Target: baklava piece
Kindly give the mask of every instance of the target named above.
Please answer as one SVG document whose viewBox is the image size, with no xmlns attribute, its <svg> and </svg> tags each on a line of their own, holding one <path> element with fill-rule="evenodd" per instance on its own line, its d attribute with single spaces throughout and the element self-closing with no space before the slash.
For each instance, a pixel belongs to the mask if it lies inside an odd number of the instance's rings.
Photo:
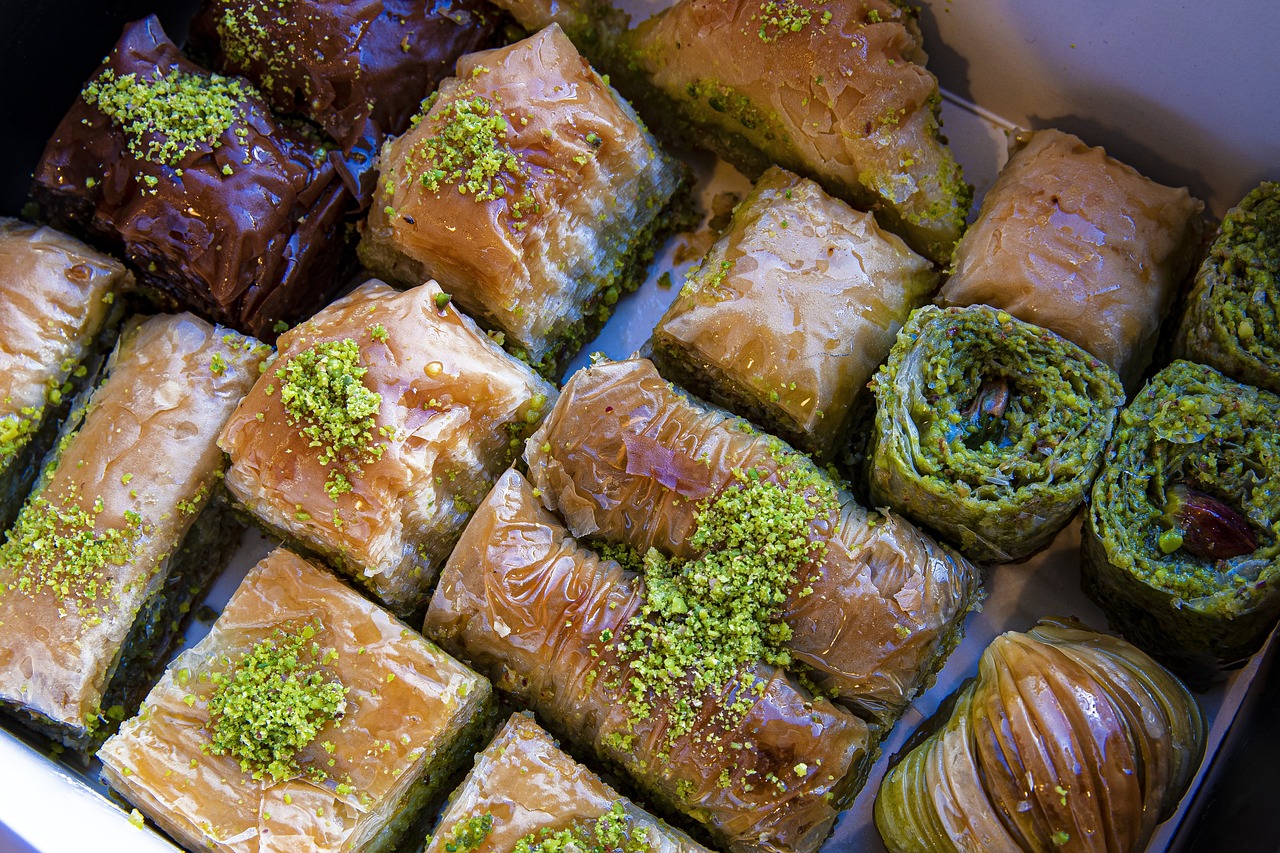
<svg viewBox="0 0 1280 853">
<path fill-rule="evenodd" d="M 852 413 L 876 367 L 884 361 L 906 317 L 930 296 L 939 278 L 928 261 L 912 252 L 899 238 L 880 229 L 871 214 L 855 212 L 810 181 L 772 167 L 736 209 L 731 224 L 691 276 L 652 334 L 653 358 L 662 374 L 714 403 L 724 406 L 821 459 L 830 459 L 845 436 Z"/>
<path fill-rule="evenodd" d="M 132 286 L 132 278 L 118 261 L 52 229 L 31 226 L 12 219 L 0 218 L 0 533 L 9 527 L 32 485 L 75 396 L 94 380 L 114 341 L 123 310 L 123 300 L 116 299 Z"/>
<path fill-rule="evenodd" d="M 486 681 L 323 570 L 280 548 L 251 570 L 205 639 L 173 661 L 137 716 L 127 721 L 100 751 L 103 780 L 189 849 L 235 851 L 295 850 L 376 853 L 392 849 L 407 827 L 489 736 L 495 722 L 491 688 Z"/>
<path fill-rule="evenodd" d="M 403 293 L 372 280 L 280 338 L 278 356 L 231 419 L 218 442 L 232 459 L 226 482 L 233 495 L 273 532 L 323 557 L 368 588 L 398 614 L 408 615 L 425 604 L 432 581 L 473 509 L 515 455 L 555 395 L 555 389 L 501 349 L 453 306 L 433 281 Z"/>
<path fill-rule="evenodd" d="M 72 416 L 58 449 L 0 549 L 0 706 L 54 739 L 87 755 L 140 701 L 178 634 L 182 617 L 225 563 L 242 531 L 218 494 L 225 459 L 215 443 L 218 433 L 252 383 L 268 347 L 189 315 L 162 315 L 128 326 L 107 366 L 106 380 Z"/>
<path fill-rule="evenodd" d="M 141 285 L 162 304 L 183 306 L 210 319 L 265 339 L 274 339 L 277 323 L 292 323 L 315 312 L 340 285 L 348 228 L 343 218 L 353 201 L 339 173 L 346 165 L 328 152 L 315 131 L 301 125 L 277 123 L 259 94 L 244 80 L 213 75 L 184 58 L 153 17 L 129 24 L 110 55 L 90 79 L 48 143 L 35 172 L 32 194 L 40 213 L 60 227 L 80 230 L 120 251 L 133 268 Z"/>
<path fill-rule="evenodd" d="M 661 151 L 626 103 L 586 63 L 556 25 L 514 45 L 461 58 L 457 77 L 446 81 L 407 134 L 385 144 L 380 157 L 381 177 L 359 251 L 365 265 L 389 280 L 412 286 L 433 278 L 486 327 L 502 332 L 510 350 L 548 376 L 605 322 L 620 294 L 637 287 L 660 239 L 682 223 L 686 198 L 683 167 Z"/>
<path fill-rule="evenodd" d="M 479 755 L 469 776 L 454 794 L 426 848 L 426 853 L 455 853 L 461 849 L 481 853 L 549 853 L 570 850 L 631 853 L 707 853 L 706 849 L 652 816 L 608 787 L 597 775 L 560 750 L 555 741 L 528 716 L 514 714 L 484 752 Z"/>
</svg>

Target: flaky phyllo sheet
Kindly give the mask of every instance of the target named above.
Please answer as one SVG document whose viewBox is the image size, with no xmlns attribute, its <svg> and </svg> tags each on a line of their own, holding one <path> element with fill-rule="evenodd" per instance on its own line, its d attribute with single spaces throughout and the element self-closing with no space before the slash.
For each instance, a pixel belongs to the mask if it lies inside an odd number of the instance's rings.
<svg viewBox="0 0 1280 853">
<path fill-rule="evenodd" d="M 490 725 L 490 684 L 331 575 L 280 548 L 252 569 L 204 640 L 174 660 L 143 706 L 100 751 L 104 780 L 182 844 L 193 850 L 256 851 L 264 850 L 379 851 L 391 848 L 414 814 L 468 757 Z"/>
<path fill-rule="evenodd" d="M 405 615 L 425 603 L 430 585 L 471 511 L 513 457 L 556 393 L 553 387 L 503 351 L 453 306 L 433 281 L 403 293 L 372 280 L 280 338 L 279 353 L 227 425 L 219 442 L 232 458 L 226 481 L 233 495 L 270 528 L 325 557 L 375 593 L 394 610 Z"/>
<path fill-rule="evenodd" d="M 189 602 L 221 568 L 227 547 L 240 529 L 206 505 L 219 484 L 224 459 L 215 442 L 218 432 L 255 379 L 268 347 L 185 314 L 159 316 L 130 325 L 112 356 L 104 383 L 95 391 L 85 411 L 73 415 L 73 425 L 0 550 L 0 701 L 6 708 L 32 718 L 38 727 L 72 746 L 85 749 L 141 697 L 140 673 L 167 651 L 179 613 L 170 609 L 176 601 Z"/>
<path fill-rule="evenodd" d="M 425 631 L 495 680 L 515 701 L 536 711 L 559 735 L 595 752 L 605 763 L 621 769 L 657 801 L 698 821 L 722 844 L 735 851 L 815 851 L 830 832 L 837 815 L 869 770 L 871 740 L 867 724 L 842 708 L 810 694 L 782 669 L 760 662 L 737 669 L 723 684 L 698 685 L 696 672 L 683 672 L 665 693 L 647 685 L 631 662 L 652 660 L 652 655 L 621 650 L 639 633 L 635 623 L 645 621 L 646 590 L 638 575 L 577 545 L 563 525 L 539 504 L 531 485 L 515 470 L 505 473 L 471 521 L 441 577 L 426 620 Z"/>
<path fill-rule="evenodd" d="M 36 476 L 40 461 L 56 436 L 57 422 L 65 415 L 75 393 L 92 379 L 107 351 L 122 310 L 115 298 L 133 284 L 122 263 L 50 228 L 31 226 L 12 219 L 0 218 L 0 532 L 7 528 Z"/>
<path fill-rule="evenodd" d="M 638 285 L 656 240 L 673 225 L 665 210 L 684 179 L 679 163 L 661 151 L 629 107 L 581 57 L 556 25 L 514 45 L 461 58 L 456 77 L 446 80 L 407 133 L 385 145 L 380 157 L 381 177 L 360 250 L 363 263 L 386 279 L 412 285 L 433 277 L 482 323 L 505 334 L 509 347 L 548 375 L 556 372 L 560 358 L 594 335 L 620 294 Z"/>
<path fill-rule="evenodd" d="M 846 436 L 850 417 L 876 367 L 885 359 L 906 316 L 930 296 L 939 278 L 928 261 L 912 252 L 899 238 L 882 230 L 871 214 L 856 212 L 811 181 L 772 167 L 736 209 L 731 224 L 694 271 L 654 331 L 651 343 L 655 362 L 665 377 L 766 427 L 771 432 L 824 459 L 830 459 Z"/>
<path fill-rule="evenodd" d="M 810 461 L 775 438 L 755 432 L 748 424 L 682 395 L 660 377 L 646 359 L 598 364 L 578 372 L 565 387 L 554 410 L 526 446 L 530 479 L 540 491 L 542 504 L 559 511 L 573 535 L 624 544 L 642 555 L 651 548 L 680 561 L 698 557 L 699 514 L 714 500 L 756 478 L 773 485 L 773 492 L 798 494 L 820 509 L 808 526 L 807 539 L 815 548 L 787 589 L 779 616 L 792 633 L 786 647 L 793 659 L 811 671 L 814 682 L 856 711 L 881 724 L 892 723 L 958 640 L 963 618 L 981 594 L 979 571 L 964 558 L 942 547 L 898 515 L 867 512 Z M 770 532 L 770 514 L 755 515 L 761 540 Z"/>
<path fill-rule="evenodd" d="M 511 853 L 526 845 L 531 849 L 563 850 L 571 843 L 584 850 L 620 850 L 632 853 L 707 853 L 705 848 L 651 815 L 610 788 L 596 774 L 559 749 L 555 741 L 528 716 L 513 714 L 485 751 L 476 757 L 475 767 L 453 795 L 449 806 L 440 818 L 426 848 L 426 853 L 449 853 L 465 847 L 475 853 Z"/>
</svg>

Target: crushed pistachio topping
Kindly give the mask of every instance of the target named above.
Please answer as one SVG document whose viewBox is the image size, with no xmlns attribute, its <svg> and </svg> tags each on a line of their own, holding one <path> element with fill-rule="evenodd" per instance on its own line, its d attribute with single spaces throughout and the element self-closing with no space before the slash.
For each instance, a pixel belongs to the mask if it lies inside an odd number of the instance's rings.
<svg viewBox="0 0 1280 853">
<path fill-rule="evenodd" d="M 444 842 L 444 848 L 447 853 L 467 853 L 481 846 L 493 827 L 493 818 L 491 814 L 487 813 L 480 815 L 473 815 L 455 824 L 450 831 L 450 839 Z"/>
<path fill-rule="evenodd" d="M 22 448 L 27 445 L 40 426 L 44 412 L 44 406 L 39 407 L 23 407 L 19 412 L 9 414 L 0 419 L 0 468 L 6 467 Z"/>
<path fill-rule="evenodd" d="M 238 80 L 213 74 L 207 76 L 174 69 L 162 77 L 158 72 L 150 78 L 141 78 L 135 73 L 119 76 L 107 68 L 84 88 L 82 96 L 86 103 L 93 105 L 125 131 L 130 152 L 137 158 L 172 167 L 178 167 L 187 156 L 202 146 L 218 147 L 220 138 L 242 114 L 244 99 L 255 94 L 252 88 Z"/>
<path fill-rule="evenodd" d="M 361 465 L 381 457 L 383 449 L 375 440 L 376 421 L 382 397 L 364 385 L 361 380 L 368 370 L 360 364 L 360 348 L 356 341 L 349 339 L 322 342 L 297 354 L 275 373 L 282 382 L 279 392 L 290 425 L 297 427 L 301 435 L 310 440 L 310 446 L 322 449 L 317 460 L 324 466 L 334 465 L 325 489 L 334 500 L 353 489 L 346 473 L 359 474 L 362 470 Z"/>
<path fill-rule="evenodd" d="M 770 43 L 775 42 L 785 34 L 791 32 L 798 32 L 811 21 L 812 13 L 794 0 L 765 0 L 761 3 L 759 16 L 760 24 L 758 35 L 761 40 Z M 825 20 L 830 19 L 829 14 Z"/>
<path fill-rule="evenodd" d="M 266 25 L 273 22 L 279 28 L 293 23 L 290 19 L 283 16 L 292 4 L 292 0 L 251 0 L 236 7 L 226 2 L 222 15 L 215 26 L 223 50 L 229 63 L 236 68 L 245 69 L 255 63 L 263 65 L 267 70 L 259 75 L 263 88 L 273 92 L 276 82 L 282 82 L 279 77 L 291 64 L 294 53 L 280 49 L 279 39 L 271 34 Z"/>
<path fill-rule="evenodd" d="M 646 853 L 653 848 L 647 828 L 635 826 L 633 819 L 626 812 L 621 802 L 614 802 L 609 811 L 594 820 L 574 820 L 568 827 L 554 832 L 548 827 L 529 834 L 518 840 L 512 849 L 513 853 L 617 853 Z"/>
<path fill-rule="evenodd" d="M 299 774 L 297 754 L 311 744 L 326 725 L 340 719 L 345 712 L 347 687 L 321 670 L 325 655 L 315 638 L 317 631 L 315 625 L 305 625 L 297 635 L 277 630 L 274 636 L 260 641 L 236 660 L 222 658 L 227 670 L 210 675 L 214 688 L 208 704 L 210 716 L 208 753 L 238 758 L 242 770 L 259 780 L 269 775 L 276 782 Z M 312 767 L 309 772 L 325 777 L 325 771 Z"/>
<path fill-rule="evenodd" d="M 0 551 L 0 576 L 5 578 L 6 589 L 30 596 L 46 591 L 61 600 L 76 600 L 81 612 L 98 613 L 105 609 L 113 567 L 123 566 L 133 558 L 137 541 L 148 529 L 137 512 L 127 511 L 125 526 L 97 528 L 97 517 L 105 510 L 101 499 L 95 500 L 89 509 L 85 509 L 72 486 L 60 498 L 51 500 L 40 494 L 26 503 Z"/>
</svg>

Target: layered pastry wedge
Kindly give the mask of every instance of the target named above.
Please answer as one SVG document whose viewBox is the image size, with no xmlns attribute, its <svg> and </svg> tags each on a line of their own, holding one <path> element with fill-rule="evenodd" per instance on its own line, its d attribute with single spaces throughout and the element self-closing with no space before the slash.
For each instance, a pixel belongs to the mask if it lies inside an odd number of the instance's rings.
<svg viewBox="0 0 1280 853">
<path fill-rule="evenodd" d="M 574 849 L 587 853 L 709 853 L 706 849 L 678 830 L 671 828 L 610 788 L 600 777 L 559 749 L 557 743 L 527 715 L 513 714 L 476 762 L 467 778 L 454 794 L 425 848 L 425 853 L 453 853 L 464 849 L 478 853 L 549 853 Z"/>
<path fill-rule="evenodd" d="M 410 824 L 489 735 L 495 722 L 490 684 L 327 572 L 280 548 L 251 570 L 205 639 L 173 661 L 137 716 L 129 719 L 99 752 L 104 781 L 188 849 L 235 851 L 297 850 L 372 853 L 391 850 Z"/>
<path fill-rule="evenodd" d="M 35 170 L 32 196 L 40 215 L 65 229 L 84 232 L 119 251 L 129 262 L 141 286 L 164 305 L 176 305 L 264 339 L 273 340 L 279 323 L 295 323 L 326 303 L 340 283 L 348 229 L 343 217 L 353 201 L 340 173 L 348 169 L 310 127 L 277 121 L 255 89 L 243 80 L 210 73 L 184 58 L 153 16 L 128 25 L 111 53 L 91 77 L 49 141 Z"/>
<path fill-rule="evenodd" d="M 179 635 L 182 617 L 224 565 L 242 531 L 222 500 L 217 499 L 225 461 L 215 442 L 219 431 L 252 384 L 268 347 L 184 313 L 130 322 L 107 366 L 105 380 L 70 418 L 56 451 L 0 550 L 0 707 L 75 750 L 87 755 L 135 707 Z"/>
<path fill-rule="evenodd" d="M 378 188 L 360 247 L 363 264 L 387 280 L 413 286 L 432 277 L 481 323 L 504 334 L 508 348 L 547 376 L 557 375 L 561 362 L 599 329 L 621 294 L 638 286 L 661 238 L 684 221 L 684 168 L 660 149 L 627 104 L 595 73 L 555 24 L 529 38 L 500 49 L 468 55 L 458 62 L 456 77 L 444 82 L 407 133 L 382 147 Z"/>
<path fill-rule="evenodd" d="M 659 372 L 710 401 L 728 408 L 821 459 L 831 459 L 846 436 L 852 414 L 870 377 L 887 355 L 906 317 L 932 294 L 939 280 L 930 263 L 910 250 L 899 238 L 882 230 L 871 214 L 857 212 L 825 193 L 817 184 L 775 167 L 766 172 L 736 209 L 731 224 L 687 280 L 654 331 L 650 344 Z"/>
<path fill-rule="evenodd" d="M 231 493 L 271 531 L 323 557 L 362 584 L 397 613 L 407 615 L 424 606 L 436 574 L 473 509 L 514 456 L 556 395 L 554 388 L 500 348 L 452 305 L 434 282 L 402 292 L 372 280 L 280 338 L 278 356 L 229 421 L 218 442 L 232 459 L 226 480 Z"/>
<path fill-rule="evenodd" d="M 7 529 L 19 510 L 76 395 L 94 380 L 114 341 L 123 310 L 122 296 L 132 285 L 132 277 L 120 262 L 52 229 L 33 226 L 12 219 L 0 218 L 0 533 Z"/>
<path fill-rule="evenodd" d="M 959 640 L 963 619 L 982 596 L 979 570 L 964 558 L 940 545 L 900 516 L 866 511 L 805 456 L 723 412 L 686 397 L 662 379 L 648 360 L 637 359 L 585 367 L 567 383 L 555 408 L 525 447 L 529 473 L 544 505 L 560 513 L 575 537 L 598 539 L 643 558 L 661 554 L 679 575 L 715 579 L 722 573 L 743 577 L 733 563 L 742 553 L 765 563 L 761 571 L 779 585 L 778 635 L 792 664 L 804 667 L 819 688 L 881 727 L 890 727 Z M 738 518 L 731 536 L 720 536 L 706 520 L 720 510 Z M 791 561 L 789 578 L 776 576 Z M 779 554 L 764 549 L 778 540 Z"/>
<path fill-rule="evenodd" d="M 984 198 L 979 215 L 956 250 L 952 273 L 938 295 L 938 303 L 947 307 L 986 304 L 1053 331 L 1100 359 L 1118 373 L 1129 393 L 1135 392 L 1154 351 L 1160 326 L 1199 250 L 1203 204 L 1183 188 L 1164 187 L 1074 136 L 1055 130 L 1016 133 L 1010 140 L 1010 158 Z"/>
<path fill-rule="evenodd" d="M 426 619 L 425 632 L 493 678 L 496 686 L 521 706 L 533 709 L 555 732 L 625 774 L 653 800 L 700 823 L 719 844 L 733 851 L 816 851 L 831 830 L 838 812 L 864 781 L 874 751 L 868 725 L 844 709 L 810 693 L 781 668 L 754 657 L 751 649 L 767 625 L 743 612 L 737 621 L 694 604 L 704 621 L 674 619 L 677 595 L 659 568 L 638 573 L 578 545 L 560 521 L 540 505 L 533 487 L 514 469 L 504 474 L 473 518 L 443 573 Z"/>
</svg>

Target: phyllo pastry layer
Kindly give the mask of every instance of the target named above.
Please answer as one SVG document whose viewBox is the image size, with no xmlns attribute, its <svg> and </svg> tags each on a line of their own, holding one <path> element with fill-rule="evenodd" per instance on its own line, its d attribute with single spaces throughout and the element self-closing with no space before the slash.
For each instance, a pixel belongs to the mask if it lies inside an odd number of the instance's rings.
<svg viewBox="0 0 1280 853">
<path fill-rule="evenodd" d="M 153 16 L 128 25 L 110 55 L 92 76 L 50 140 L 35 171 L 32 195 L 42 214 L 61 227 L 81 229 L 121 251 L 145 288 L 158 298 L 265 339 L 274 339 L 276 322 L 294 323 L 321 307 L 339 284 L 347 231 L 342 219 L 352 200 L 338 172 L 346 165 L 332 159 L 316 133 L 304 126 L 278 123 L 258 93 L 245 80 L 214 75 L 184 58 Z"/>
<path fill-rule="evenodd" d="M 964 227 L 973 194 L 940 134 L 938 114 L 940 99 L 937 81 L 926 68 L 920 31 L 910 10 L 888 0 L 681 0 L 626 34 L 611 71 L 645 118 L 687 146 L 710 148 L 752 178 L 774 163 L 820 182 L 830 193 L 863 210 L 875 210 L 882 224 L 931 260 L 945 265 Z"/>
<path fill-rule="evenodd" d="M 504 474 L 473 518 L 442 575 L 427 616 L 425 632 L 490 676 L 514 701 L 537 712 L 556 732 L 625 773 L 654 800 L 697 821 L 732 851 L 816 851 L 832 828 L 838 812 L 864 781 L 873 749 L 867 724 L 840 707 L 812 695 L 778 667 L 750 657 L 731 630 L 751 634 L 765 625 L 714 619 L 726 632 L 714 639 L 691 621 L 686 632 L 670 618 L 676 599 L 660 575 L 646 570 L 643 577 L 578 546 L 563 525 L 539 504 L 529 483 L 514 469 Z"/>
<path fill-rule="evenodd" d="M 143 707 L 100 751 L 103 780 L 191 850 L 257 851 L 261 850 L 382 851 L 391 849 L 408 825 L 493 729 L 492 694 L 488 683 L 330 574 L 279 548 L 251 570 L 205 639 L 173 661 Z"/>
<path fill-rule="evenodd" d="M 938 302 L 946 306 L 989 305 L 1060 334 L 1114 368 L 1131 394 L 1152 356 L 1160 327 L 1198 249 L 1203 205 L 1184 188 L 1163 187 L 1072 135 L 1051 129 L 1015 135 L 1010 140 L 1010 158 L 986 195 L 978 217 L 957 248 L 952 274 L 940 292 Z"/>
<path fill-rule="evenodd" d="M 929 262 L 912 252 L 899 238 L 881 230 L 871 214 L 855 212 L 810 181 L 772 167 L 736 209 L 731 224 L 693 273 L 653 332 L 653 358 L 662 374 L 713 402 L 725 406 L 822 459 L 831 459 L 844 437 L 855 405 L 877 366 L 885 360 L 903 321 L 930 296 L 939 279 Z"/>
<path fill-rule="evenodd" d="M 625 546 L 636 555 L 663 554 L 679 576 L 703 577 L 698 565 L 716 566 L 706 577 L 714 579 L 721 571 L 739 579 L 744 565 L 755 565 L 778 585 L 777 634 L 789 658 L 810 668 L 813 680 L 825 692 L 881 725 L 890 725 L 929 679 L 959 638 L 964 617 L 982 595 L 978 569 L 897 515 L 868 512 L 806 457 L 728 415 L 682 395 L 660 377 L 648 361 L 639 359 L 598 365 L 581 370 L 567 383 L 555 408 L 525 448 L 531 479 L 546 506 L 559 511 L 573 535 Z M 721 532 L 713 519 L 721 512 L 733 512 L 743 520 Z"/>
<path fill-rule="evenodd" d="M 85 406 L 72 415 L 58 449 L 0 549 L 0 705 L 69 746 L 87 752 L 139 702 L 165 653 L 177 638 L 180 617 L 222 567 L 241 531 L 217 499 L 224 459 L 215 442 L 219 431 L 256 377 L 258 365 L 269 350 L 259 343 L 185 315 L 161 315 L 128 326 L 108 364 L 106 378 Z"/>
<path fill-rule="evenodd" d="M 132 279 L 120 262 L 52 229 L 33 226 L 12 219 L 0 218 L 0 533 L 9 527 L 39 470 L 41 460 L 51 446 L 76 394 L 93 380 L 114 339 L 124 304 L 116 299 L 132 286 Z"/>
<path fill-rule="evenodd" d="M 453 306 L 433 281 L 403 293 L 372 280 L 280 338 L 278 356 L 231 419 L 218 442 L 232 459 L 226 482 L 233 495 L 274 532 L 320 554 L 364 585 L 396 612 L 407 615 L 425 603 L 430 585 L 472 510 L 513 457 L 557 392 L 501 349 Z"/>
<path fill-rule="evenodd" d="M 478 853 L 547 853 L 570 849 L 569 844 L 586 853 L 618 850 L 624 853 L 706 853 L 706 849 L 613 791 L 592 771 L 573 760 L 528 715 L 514 714 L 477 760 L 466 780 L 454 794 L 426 848 L 426 853 L 448 853 L 463 849 Z"/>
<path fill-rule="evenodd" d="M 458 61 L 457 77 L 446 81 L 407 134 L 384 145 L 378 189 L 360 248 L 362 262 L 387 279 L 413 286 L 433 277 L 484 325 L 504 332 L 509 347 L 547 375 L 555 375 L 562 356 L 569 355 L 604 322 L 620 294 L 639 285 L 656 243 L 680 218 L 667 206 L 683 185 L 682 166 L 660 150 L 629 107 L 581 57 L 556 25 L 499 50 L 471 54 Z"/>
</svg>

